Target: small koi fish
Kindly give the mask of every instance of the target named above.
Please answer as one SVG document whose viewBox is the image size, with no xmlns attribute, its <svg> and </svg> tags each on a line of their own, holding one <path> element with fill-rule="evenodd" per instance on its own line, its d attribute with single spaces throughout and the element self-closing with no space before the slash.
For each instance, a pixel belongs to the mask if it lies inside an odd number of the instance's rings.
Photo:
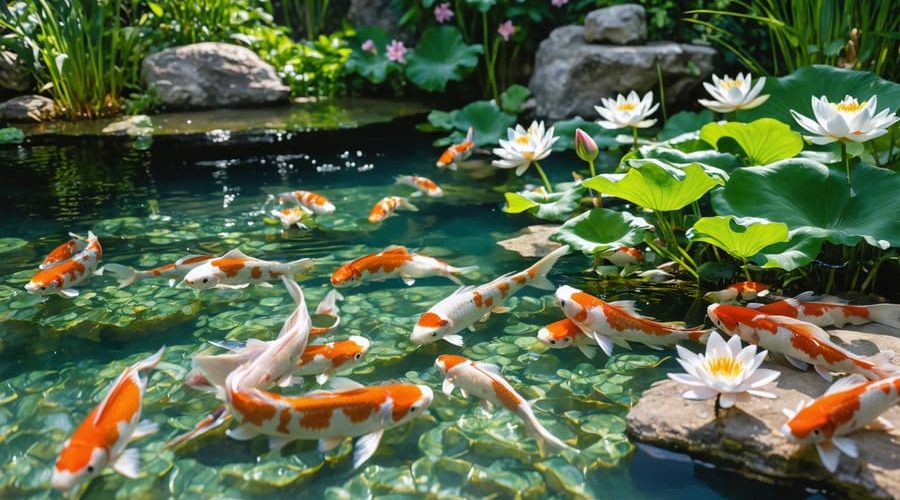
<svg viewBox="0 0 900 500">
<path fill-rule="evenodd" d="M 608 356 L 612 354 L 613 344 L 630 349 L 628 342 L 638 342 L 654 349 L 660 349 L 664 346 L 670 346 L 685 340 L 704 342 L 710 331 L 702 329 L 689 329 L 671 326 L 639 315 L 635 309 L 633 301 L 606 302 L 594 296 L 569 286 L 563 286 L 556 290 L 556 297 L 561 308 L 567 317 L 580 327 L 584 333 L 593 339 Z"/>
<path fill-rule="evenodd" d="M 209 255 L 188 255 L 174 262 L 155 268 L 147 270 L 137 270 L 133 268 L 115 263 L 105 264 L 103 268 L 104 272 L 108 272 L 112 273 L 119 283 L 119 288 L 123 288 L 139 281 L 150 278 L 168 278 L 168 283 L 170 287 L 175 285 L 177 281 L 184 278 L 188 272 L 203 263 L 216 257 Z"/>
<path fill-rule="evenodd" d="M 462 392 L 465 398 L 466 394 L 474 396 L 480 400 L 485 411 L 491 411 L 493 406 L 503 407 L 522 419 L 527 434 L 535 438 L 539 443 L 542 454 L 545 445 L 554 451 L 575 450 L 548 431 L 535 416 L 530 402 L 525 400 L 500 374 L 500 368 L 496 365 L 472 361 L 462 356 L 445 354 L 438 357 L 434 365 L 441 371 L 445 378 L 442 387 L 443 393 L 450 395 L 457 386 Z"/>
<path fill-rule="evenodd" d="M 900 329 L 900 304 L 851 305 L 840 303 L 805 301 L 801 299 L 805 294 L 800 296 L 763 305 L 753 304 L 748 305 L 761 313 L 795 318 L 821 327 L 830 326 L 841 327 L 846 324 L 858 325 L 873 322 Z"/>
<path fill-rule="evenodd" d="M 33 294 L 44 295 L 57 294 L 69 298 L 77 297 L 80 293 L 71 287 L 81 284 L 92 275 L 101 275 L 103 270 L 97 270 L 99 264 L 102 259 L 102 248 L 97 237 L 89 231 L 86 248 L 69 259 L 36 273 L 25 287 L 26 291 Z"/>
<path fill-rule="evenodd" d="M 893 376 L 900 369 L 890 363 L 890 353 L 882 352 L 868 358 L 858 356 L 831 342 L 829 334 L 815 325 L 789 317 L 768 315 L 751 308 L 722 304 L 711 304 L 707 310 L 708 317 L 718 328 L 727 333 L 740 336 L 744 341 L 757 345 L 766 350 L 783 355 L 792 365 L 804 371 L 811 364 L 825 380 L 831 380 L 831 372 L 859 373 L 869 379 L 875 380 Z"/>
<path fill-rule="evenodd" d="M 605 252 L 600 256 L 618 267 L 625 267 L 629 265 L 634 265 L 642 263 L 645 261 L 644 253 L 636 248 L 623 246 L 616 249 Z"/>
<path fill-rule="evenodd" d="M 360 436 L 354 449 L 353 468 L 359 467 L 375 453 L 385 430 L 405 424 L 423 413 L 433 401 L 433 392 L 428 386 L 398 383 L 366 387 L 346 379 L 334 378 L 331 383 L 336 390 L 316 391 L 300 397 L 288 397 L 257 389 L 245 389 L 239 384 L 239 369 L 231 375 L 227 383 L 227 402 L 233 416 L 240 425 L 226 433 L 235 440 L 248 440 L 260 435 L 269 436 L 269 448 L 276 450 L 295 440 L 319 440 L 319 452 L 325 453 L 335 448 L 348 437 Z"/>
<path fill-rule="evenodd" d="M 351 368 L 362 361 L 370 346 L 370 340 L 360 336 L 351 336 L 348 340 L 330 342 L 325 344 L 307 346 L 297 363 L 293 373 L 295 377 L 314 376 L 320 385 L 325 383 L 335 372 Z"/>
<path fill-rule="evenodd" d="M 159 429 L 156 423 L 141 420 L 142 402 L 150 372 L 161 360 L 164 347 L 153 355 L 125 369 L 115 382 L 100 404 L 93 409 L 65 443 L 54 468 L 51 483 L 54 489 L 73 492 L 80 484 L 96 477 L 109 465 L 117 472 L 129 478 L 137 478 L 140 468 L 138 450 L 125 448 L 130 442 L 154 433 Z"/>
<path fill-rule="evenodd" d="M 409 202 L 407 198 L 396 196 L 389 196 L 383 198 L 372 207 L 367 220 L 372 224 L 384 221 L 387 218 L 396 215 L 395 210 L 418 211 L 418 208 Z"/>
<path fill-rule="evenodd" d="M 309 213 L 300 207 L 290 207 L 279 210 L 274 209 L 269 213 L 279 219 L 283 226 L 286 228 L 296 225 L 299 229 L 305 231 L 310 228 L 302 222 Z"/>
<path fill-rule="evenodd" d="M 824 395 L 815 400 L 801 402 L 796 410 L 784 409 L 783 413 L 790 419 L 781 429 L 783 434 L 792 442 L 803 445 L 814 444 L 825 468 L 830 472 L 836 472 L 839 463 L 841 452 L 853 458 L 859 457 L 857 444 L 853 439 L 845 436 L 861 429 L 888 431 L 894 428 L 893 424 L 881 415 L 900 401 L 900 375 L 876 381 L 869 381 L 858 374 L 853 374 L 836 381 Z"/>
<path fill-rule="evenodd" d="M 440 168 L 446 168 L 456 171 L 459 163 L 466 160 L 471 154 L 474 148 L 473 136 L 474 130 L 471 126 L 467 131 L 466 137 L 463 142 L 451 145 L 445 150 L 436 162 L 436 166 Z"/>
<path fill-rule="evenodd" d="M 466 274 L 477 270 L 479 266 L 459 267 L 454 267 L 447 263 L 435 258 L 415 253 L 410 253 L 406 247 L 400 246 L 390 246 L 381 252 L 364 256 L 341 266 L 332 274 L 331 281 L 332 285 L 336 287 L 356 286 L 369 281 L 376 282 L 398 277 L 408 286 L 414 285 L 415 279 L 435 276 L 443 276 L 458 284 L 463 285 L 457 274 Z"/>
<path fill-rule="evenodd" d="M 540 329 L 537 336 L 538 340 L 552 349 L 562 349 L 570 347 L 574 345 L 586 356 L 591 360 L 597 355 L 597 348 L 592 339 L 582 332 L 581 328 L 575 323 L 567 318 L 550 324 Z"/>
<path fill-rule="evenodd" d="M 233 249 L 220 257 L 203 262 L 188 272 L 184 277 L 182 283 L 191 288 L 198 290 L 213 288 L 226 288 L 237 289 L 244 288 L 252 284 L 265 287 L 271 287 L 270 281 L 286 276 L 292 277 L 298 273 L 310 270 L 314 265 L 314 259 L 306 258 L 284 263 L 253 258 L 246 255 L 238 249 Z"/>
<path fill-rule="evenodd" d="M 278 194 L 277 198 L 280 203 L 294 203 L 317 215 L 330 214 L 335 211 L 335 206 L 325 197 L 315 192 L 298 190 L 299 191 L 287 192 Z"/>
<path fill-rule="evenodd" d="M 730 285 L 724 289 L 716 291 L 707 292 L 703 297 L 710 302 L 723 303 L 733 303 L 738 301 L 738 299 L 745 301 L 753 300 L 760 297 L 764 297 L 769 294 L 769 287 L 761 283 L 750 281 L 744 281 Z"/>
<path fill-rule="evenodd" d="M 414 175 L 396 176 L 396 183 L 412 187 L 418 190 L 411 196 L 421 196 L 423 193 L 429 197 L 442 197 L 443 195 L 442 189 L 433 181 L 427 178 Z"/>
<path fill-rule="evenodd" d="M 565 245 L 547 255 L 525 270 L 501 276 L 490 282 L 476 287 L 470 286 L 458 288 L 453 294 L 437 303 L 420 317 L 411 335 L 411 342 L 420 345 L 437 341 L 442 339 L 454 345 L 461 346 L 465 343 L 458 333 L 467 328 L 474 332 L 474 324 L 481 319 L 485 318 L 492 312 L 503 312 L 507 310 L 503 305 L 509 298 L 527 285 L 544 290 L 554 290 L 554 285 L 547 279 L 547 275 L 558 260 L 569 252 L 569 247 Z"/>
<path fill-rule="evenodd" d="M 71 239 L 66 242 L 61 244 L 52 250 L 45 258 L 39 266 L 41 270 L 49 268 L 72 257 L 86 248 L 88 241 L 76 234 L 70 232 L 69 235 Z"/>
</svg>

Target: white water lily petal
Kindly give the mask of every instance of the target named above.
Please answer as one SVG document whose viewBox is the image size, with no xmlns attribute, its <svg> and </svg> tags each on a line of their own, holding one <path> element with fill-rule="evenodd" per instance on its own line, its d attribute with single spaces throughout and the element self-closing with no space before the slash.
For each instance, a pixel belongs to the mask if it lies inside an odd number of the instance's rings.
<svg viewBox="0 0 900 500">
<path fill-rule="evenodd" d="M 737 398 L 734 393 L 722 393 L 719 401 L 721 408 L 731 408 L 736 402 Z"/>
<path fill-rule="evenodd" d="M 746 392 L 754 396 L 760 397 L 768 399 L 776 399 L 777 395 L 773 393 L 756 389 L 748 389 Z"/>
<path fill-rule="evenodd" d="M 851 141 L 861 143 L 884 135 L 890 127 L 900 119 L 896 114 L 888 109 L 876 112 L 878 100 L 876 95 L 861 103 L 854 97 L 847 95 L 842 101 L 835 103 L 830 103 L 825 95 L 819 98 L 811 97 L 811 106 L 813 111 L 814 119 L 802 115 L 791 109 L 791 114 L 800 126 L 815 135 L 803 137 L 807 140 L 818 145 L 828 144 L 837 141 Z"/>
<path fill-rule="evenodd" d="M 704 81 L 703 86 L 714 100 L 698 99 L 700 104 L 714 111 L 722 113 L 729 113 L 741 109 L 752 109 L 762 104 L 768 99 L 768 95 L 759 96 L 765 84 L 765 77 L 758 79 L 755 85 L 751 86 L 752 82 L 752 75 L 740 73 L 733 79 L 727 75 L 720 79 L 717 75 L 712 75 L 712 84 Z"/>
<path fill-rule="evenodd" d="M 646 128 L 655 124 L 656 120 L 647 118 L 658 109 L 659 103 L 653 104 L 653 91 L 647 92 L 642 98 L 633 90 L 626 96 L 619 94 L 615 99 L 601 98 L 602 106 L 594 106 L 602 120 L 597 122 L 603 127 L 608 129 L 629 128 Z"/>
<path fill-rule="evenodd" d="M 668 377 L 676 382 L 681 384 L 686 385 L 693 387 L 705 387 L 705 384 L 703 382 L 692 376 L 684 374 L 671 374 L 667 374 Z"/>
<path fill-rule="evenodd" d="M 711 389 L 705 388 L 694 388 L 686 391 L 682 393 L 682 396 L 687 399 L 696 400 L 707 400 L 712 398 L 720 394 L 716 391 Z"/>
</svg>

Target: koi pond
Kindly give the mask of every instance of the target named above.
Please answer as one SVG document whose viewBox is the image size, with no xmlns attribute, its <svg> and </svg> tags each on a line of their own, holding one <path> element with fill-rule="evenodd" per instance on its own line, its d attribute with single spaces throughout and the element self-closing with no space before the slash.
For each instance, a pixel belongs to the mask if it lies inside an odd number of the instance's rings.
<svg viewBox="0 0 900 500">
<path fill-rule="evenodd" d="M 86 487 L 82 498 L 296 498 L 300 493 L 315 498 L 424 497 L 548 497 L 693 498 L 819 495 L 812 490 L 755 482 L 682 456 L 636 446 L 625 433 L 625 415 L 642 391 L 677 367 L 670 350 L 656 351 L 640 345 L 588 359 L 578 348 L 551 350 L 536 339 L 539 328 L 562 318 L 551 292 L 527 287 L 506 303 L 511 310 L 476 325 L 476 332 L 464 332 L 465 348 L 439 342 L 418 346 L 409 341 L 418 316 L 458 287 L 444 277 L 423 278 L 410 287 L 396 279 L 341 290 L 340 325 L 326 340 L 364 336 L 372 345 L 358 364 L 337 374 L 368 386 L 390 380 L 430 385 L 435 397 L 426 415 L 387 430 L 375 455 L 354 471 L 350 439 L 323 455 L 312 441 L 296 441 L 274 452 L 263 438 L 240 442 L 225 435 L 224 426 L 175 449 L 165 443 L 186 432 L 222 403 L 213 395 L 184 385 L 194 352 L 223 353 L 217 342 L 274 339 L 294 305 L 284 286 L 196 291 L 168 286 L 165 280 L 144 280 L 122 289 L 110 274 L 90 278 L 76 298 L 30 296 L 24 289 L 43 257 L 72 233 L 94 232 L 103 244 L 103 261 L 144 269 L 164 265 L 192 253 L 222 254 L 236 247 L 254 257 L 270 260 L 316 259 L 316 267 L 301 283 L 311 310 L 332 289 L 328 279 L 338 265 L 397 244 L 460 266 L 480 266 L 460 278 L 467 284 L 483 284 L 505 273 L 524 269 L 538 259 L 522 257 L 497 245 L 536 220 L 502 212 L 504 191 L 523 187 L 511 171 L 482 170 L 438 171 L 429 138 L 395 125 L 365 128 L 363 144 L 324 142 L 317 148 L 281 144 L 276 152 L 208 148 L 200 155 L 183 145 L 138 151 L 116 144 L 87 141 L 74 145 L 20 147 L 0 150 L 0 189 L 5 206 L 0 213 L 0 402 L 0 497 L 59 497 L 49 486 L 55 461 L 67 438 L 105 394 L 124 368 L 166 346 L 161 364 L 150 375 L 141 417 L 158 423 L 160 432 L 133 443 L 141 457 L 141 474 L 133 480 L 108 470 Z M 433 363 L 439 354 L 460 354 L 473 360 L 501 365 L 504 378 L 526 399 L 535 399 L 534 413 L 550 432 L 582 452 L 540 454 L 536 441 L 525 435 L 519 418 L 502 408 L 487 414 L 475 398 L 441 392 L 443 376 Z M 705 310 L 696 288 L 597 277 L 581 255 L 568 255 L 548 275 L 555 285 L 572 285 L 608 300 L 636 300 L 640 311 L 661 320 L 702 324 Z M 333 214 L 320 216 L 308 231 L 283 227 L 272 215 L 268 195 L 296 189 L 310 190 L 327 196 L 337 208 Z M 424 174 L 442 185 L 443 198 L 411 197 L 419 212 L 400 212 L 377 225 L 366 220 L 370 208 L 385 195 L 409 195 L 413 189 L 394 183 L 395 175 Z M 544 165 L 554 181 L 566 181 L 568 156 L 560 154 Z M 319 387 L 310 376 L 301 384 L 276 391 L 297 396 Z"/>
</svg>

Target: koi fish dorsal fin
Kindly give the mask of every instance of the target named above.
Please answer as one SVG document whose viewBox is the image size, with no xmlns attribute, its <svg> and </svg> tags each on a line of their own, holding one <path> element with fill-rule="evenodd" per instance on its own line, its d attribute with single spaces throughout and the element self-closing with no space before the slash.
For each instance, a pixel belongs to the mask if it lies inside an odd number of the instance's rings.
<svg viewBox="0 0 900 500">
<path fill-rule="evenodd" d="M 497 365 L 489 363 L 478 362 L 476 365 L 479 368 L 488 373 L 499 376 L 501 368 Z"/>
<path fill-rule="evenodd" d="M 344 377 L 335 377 L 330 380 L 328 386 L 328 390 L 334 391 L 347 390 L 357 389 L 365 387 L 363 385 L 351 379 Z"/>
<path fill-rule="evenodd" d="M 818 297 L 814 291 L 809 291 L 809 290 L 800 293 L 792 298 L 798 301 L 804 302 L 816 300 Z"/>
<path fill-rule="evenodd" d="M 636 300 L 621 300 L 619 301 L 608 302 L 609 304 L 615 306 L 624 310 L 630 313 L 637 315 L 639 314 L 636 309 Z"/>
<path fill-rule="evenodd" d="M 859 374 L 851 374 L 840 379 L 831 385 L 825 393 L 827 395 L 836 393 L 848 390 L 861 384 L 865 384 L 869 382 L 865 377 Z"/>
<path fill-rule="evenodd" d="M 456 295 L 474 290 L 475 288 L 474 286 L 470 285 L 466 285 L 458 288 L 450 295 Z"/>
<path fill-rule="evenodd" d="M 204 258 L 212 258 L 212 256 L 203 254 L 193 254 L 182 257 L 175 262 L 176 265 L 181 265 L 188 261 L 193 262 L 197 262 L 197 260 Z"/>
<path fill-rule="evenodd" d="M 398 245 L 390 245 L 384 249 L 381 253 L 384 254 L 406 254 L 410 253 L 406 246 Z"/>
<path fill-rule="evenodd" d="M 803 331 L 820 339 L 821 340 L 830 342 L 830 335 L 824 330 L 822 328 L 810 323 L 790 317 L 773 315 L 766 315 L 766 318 L 772 320 L 773 322 L 791 326 L 795 329 Z"/>
<path fill-rule="evenodd" d="M 241 248 L 235 248 L 223 254 L 221 258 L 250 258 L 239 249 Z"/>
</svg>

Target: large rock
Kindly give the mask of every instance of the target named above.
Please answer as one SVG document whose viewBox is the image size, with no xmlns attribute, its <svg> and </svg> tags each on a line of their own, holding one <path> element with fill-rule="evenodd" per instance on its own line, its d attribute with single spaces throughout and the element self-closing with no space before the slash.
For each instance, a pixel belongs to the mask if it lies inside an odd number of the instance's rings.
<svg viewBox="0 0 900 500">
<path fill-rule="evenodd" d="M 775 400 L 757 398 L 721 413 L 718 421 L 714 416 L 713 400 L 700 402 L 685 400 L 679 395 L 687 388 L 668 380 L 658 383 L 646 391 L 627 416 L 628 431 L 637 440 L 663 448 L 689 454 L 693 458 L 715 464 L 755 478 L 767 478 L 773 481 L 823 486 L 849 498 L 900 498 L 900 407 L 892 407 L 883 416 L 894 424 L 895 429 L 889 433 L 878 431 L 858 431 L 851 436 L 859 445 L 859 460 L 842 454 L 837 472 L 831 474 L 822 466 L 814 447 L 794 445 L 781 435 L 780 428 L 788 419 L 780 412 L 784 408 L 795 409 L 799 402 L 821 396 L 829 385 L 814 371 L 802 372 L 787 365 L 766 363 L 764 367 L 780 370 L 782 374 L 772 391 L 778 396 Z M 900 352 L 900 332 L 878 325 L 865 325 L 854 330 L 832 330 L 833 339 L 857 354 L 871 355 L 881 350 Z M 896 355 L 893 360 L 896 364 L 900 359 Z"/>
<path fill-rule="evenodd" d="M 590 43 L 602 43 L 607 42 L 620 45 L 631 44 L 640 44 L 645 42 L 647 37 L 646 15 L 644 7 L 638 4 L 622 4 L 595 10 L 589 13 L 585 19 L 585 40 Z"/>
<path fill-rule="evenodd" d="M 39 95 L 25 95 L 15 97 L 0 104 L 0 122 L 4 121 L 11 122 L 39 122 L 54 119 L 57 115 L 58 111 L 53 100 Z"/>
<path fill-rule="evenodd" d="M 231 44 L 206 42 L 167 49 L 148 56 L 142 63 L 142 75 L 150 88 L 155 91 L 160 99 L 169 108 L 209 108 L 263 105 L 288 101 L 290 96 L 290 89 L 282 83 L 273 66 L 264 61 L 250 49 Z"/>
<path fill-rule="evenodd" d="M 561 226 L 552 224 L 528 226 L 519 231 L 514 237 L 504 240 L 498 241 L 497 244 L 507 250 L 517 253 L 522 256 L 528 258 L 543 257 L 562 245 L 549 239 L 549 237 Z"/>
<path fill-rule="evenodd" d="M 0 88 L 16 92 L 23 92 L 31 88 L 33 81 L 29 73 L 21 62 L 17 54 L 9 51 L 0 51 Z"/>
<path fill-rule="evenodd" d="M 687 97 L 695 87 L 712 73 L 716 51 L 711 47 L 670 42 L 653 42 L 641 46 L 597 45 L 585 43 L 585 28 L 578 26 L 565 26 L 555 30 L 540 45 L 536 56 L 535 69 L 529 85 L 536 99 L 538 114 L 553 119 L 560 119 L 579 115 L 583 117 L 597 117 L 593 105 L 599 105 L 601 97 L 610 97 L 633 90 L 643 93 L 649 90 L 658 90 L 657 63 L 662 71 L 667 104 L 671 106 Z"/>
</svg>

